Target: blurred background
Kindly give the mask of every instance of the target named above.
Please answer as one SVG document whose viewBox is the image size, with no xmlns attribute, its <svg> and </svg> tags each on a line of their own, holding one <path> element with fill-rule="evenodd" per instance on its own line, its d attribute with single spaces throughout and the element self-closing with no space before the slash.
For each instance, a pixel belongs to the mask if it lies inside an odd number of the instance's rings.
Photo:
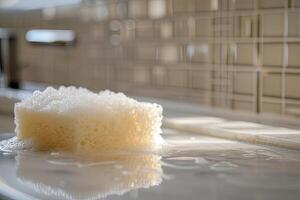
<svg viewBox="0 0 300 200">
<path fill-rule="evenodd" d="M 222 199 L 291 200 L 300 199 L 300 13 L 300 0 L 0 0 L 0 199 L 7 199 L 1 195 L 26 199 L 36 198 L 45 199 L 78 199 L 78 194 L 99 199 L 104 194 L 119 194 L 108 198 L 117 199 L 197 199 Z M 140 101 L 160 103 L 163 109 L 162 135 L 168 145 L 153 155 L 148 150 L 146 155 L 160 158 L 139 157 L 127 159 L 127 152 L 124 159 L 109 153 L 99 162 L 88 163 L 85 155 L 82 164 L 56 151 L 46 156 L 7 151 L 7 146 L 12 150 L 17 140 L 1 141 L 15 135 L 14 106 L 16 102 L 31 96 L 34 90 L 42 90 L 49 86 L 57 87 L 62 85 L 84 87 L 96 92 L 106 89 L 124 93 Z M 117 124 L 104 122 L 105 129 L 117 130 Z M 139 190 L 141 183 L 147 186 L 158 184 L 165 182 L 157 187 Z M 128 190 L 133 190 L 126 196 L 118 196 Z M 34 124 L 30 129 L 37 135 Z M 61 126 L 55 135 L 64 131 Z M 44 126 L 46 131 L 51 128 Z M 23 145 L 17 145 L 21 150 Z"/>
<path fill-rule="evenodd" d="M 81 86 L 96 91 L 107 89 L 124 92 L 131 95 L 152 97 L 193 103 L 198 105 L 225 110 L 285 117 L 300 118 L 300 0 L 62 0 L 0 0 L 1 68 L 1 87 L 21 88 L 27 90 L 33 89 L 41 85 L 70 85 Z"/>
</svg>

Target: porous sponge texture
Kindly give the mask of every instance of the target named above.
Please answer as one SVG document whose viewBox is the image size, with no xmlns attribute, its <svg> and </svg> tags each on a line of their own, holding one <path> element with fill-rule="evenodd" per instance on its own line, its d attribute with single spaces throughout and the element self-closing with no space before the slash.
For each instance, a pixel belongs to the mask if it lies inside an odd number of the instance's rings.
<svg viewBox="0 0 300 200">
<path fill-rule="evenodd" d="M 164 142 L 160 135 L 161 131 L 162 107 L 157 104 L 139 102 L 120 93 L 116 93 L 109 91 L 103 91 L 97 94 L 83 88 L 67 87 L 61 87 L 57 89 L 50 87 L 42 92 L 37 91 L 33 93 L 32 97 L 21 102 L 15 105 L 15 120 L 17 137 L 20 139 L 30 139 L 34 147 L 38 150 L 54 150 L 77 151 L 112 150 L 137 149 L 151 149 L 159 147 Z"/>
</svg>

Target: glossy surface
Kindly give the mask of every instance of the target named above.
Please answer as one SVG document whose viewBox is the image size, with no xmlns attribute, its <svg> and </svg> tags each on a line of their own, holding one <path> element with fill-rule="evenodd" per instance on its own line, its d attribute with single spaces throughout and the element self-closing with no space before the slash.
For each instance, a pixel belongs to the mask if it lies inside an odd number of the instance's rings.
<svg viewBox="0 0 300 200">
<path fill-rule="evenodd" d="M 203 199 L 207 200 L 214 199 L 226 199 L 230 200 L 239 199 L 300 199 L 300 156 L 299 152 L 253 145 L 232 141 L 196 135 L 165 129 L 163 136 L 169 144 L 158 154 L 152 154 L 148 152 L 107 152 L 91 157 L 62 154 L 57 152 L 47 153 L 38 153 L 28 152 L 11 153 L 2 151 L 0 157 L 0 193 L 13 199 L 123 199 Z M 3 135 L 3 139 L 12 135 Z"/>
</svg>

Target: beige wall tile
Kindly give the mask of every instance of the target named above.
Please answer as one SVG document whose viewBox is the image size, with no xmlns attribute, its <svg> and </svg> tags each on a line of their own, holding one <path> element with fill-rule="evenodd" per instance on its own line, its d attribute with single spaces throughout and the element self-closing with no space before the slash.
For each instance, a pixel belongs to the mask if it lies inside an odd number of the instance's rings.
<svg viewBox="0 0 300 200">
<path fill-rule="evenodd" d="M 196 19 L 196 35 L 199 36 L 212 36 L 212 27 L 213 29 L 212 20 L 210 19 Z"/>
<path fill-rule="evenodd" d="M 300 98 L 300 74 L 287 74 L 286 77 L 286 81 L 285 85 L 286 87 L 285 89 L 286 93 L 286 97 L 291 98 Z"/>
<path fill-rule="evenodd" d="M 283 35 L 284 25 L 284 18 L 282 14 L 266 14 L 261 16 L 261 25 L 260 27 L 261 31 L 261 35 L 266 36 L 281 36 Z"/>
<path fill-rule="evenodd" d="M 233 20 L 233 25 L 232 36 L 235 37 L 239 37 L 241 34 L 241 17 L 239 16 L 234 16 L 232 20 Z"/>
<path fill-rule="evenodd" d="M 254 7 L 254 0 L 236 0 L 238 1 L 229 0 L 229 5 L 230 9 L 236 9 L 240 10 L 241 8 L 241 10 L 246 9 L 253 9 Z"/>
<path fill-rule="evenodd" d="M 264 43 L 263 46 L 263 52 L 262 50 L 263 56 L 263 65 L 278 66 L 282 66 L 283 62 L 283 45 L 281 44 L 276 44 Z"/>
<path fill-rule="evenodd" d="M 166 84 L 167 82 L 167 69 L 163 66 L 154 66 L 152 69 L 152 75 L 153 81 L 155 85 L 162 86 Z"/>
<path fill-rule="evenodd" d="M 120 2 L 112 3 L 107 4 L 109 17 L 112 18 L 114 18 L 125 17 L 127 12 L 127 4 L 123 1 L 118 1 Z"/>
<path fill-rule="evenodd" d="M 174 36 L 179 37 L 185 37 L 189 36 L 190 32 L 190 28 L 187 20 L 181 20 L 179 19 L 174 21 Z"/>
<path fill-rule="evenodd" d="M 259 0 L 258 3 L 259 3 L 259 7 L 262 8 L 283 8 L 285 4 L 286 1 L 284 0 Z"/>
<path fill-rule="evenodd" d="M 199 11 L 203 11 L 218 10 L 221 5 L 219 4 L 226 1 L 210 0 L 196 0 L 196 10 Z"/>
<path fill-rule="evenodd" d="M 189 79 L 191 82 L 191 87 L 195 89 L 210 90 L 211 90 L 212 86 L 212 77 L 211 72 L 207 71 L 192 71 L 188 74 L 190 74 Z"/>
<path fill-rule="evenodd" d="M 178 61 L 179 61 L 179 48 L 175 45 L 164 45 L 166 46 L 162 46 L 159 50 L 159 59 L 162 61 L 160 62 L 167 63 L 174 63 Z"/>
<path fill-rule="evenodd" d="M 157 51 L 155 46 L 136 46 L 135 49 L 135 58 L 138 60 L 156 60 L 156 51 Z"/>
<path fill-rule="evenodd" d="M 298 12 L 289 12 L 288 15 L 288 35 L 291 36 L 299 36 L 300 34 L 300 16 Z"/>
<path fill-rule="evenodd" d="M 219 64 L 227 64 L 228 60 L 228 56 L 230 56 L 229 51 L 228 53 L 228 49 L 229 49 L 227 44 L 216 44 L 212 45 L 213 47 L 213 57 L 214 63 Z"/>
<path fill-rule="evenodd" d="M 160 37 L 164 39 L 170 39 L 173 35 L 173 25 L 171 21 L 163 21 L 165 22 L 161 22 L 160 27 Z"/>
<path fill-rule="evenodd" d="M 255 86 L 254 78 L 253 73 L 245 72 L 238 72 L 234 73 L 233 85 L 233 89 L 234 93 L 249 94 L 253 94 L 253 90 Z"/>
<path fill-rule="evenodd" d="M 183 70 L 169 70 L 168 73 L 168 84 L 169 86 L 178 87 L 187 87 L 188 77 L 187 71 Z"/>
<path fill-rule="evenodd" d="M 245 101 L 233 100 L 233 109 L 236 110 L 244 111 L 255 112 L 255 110 L 254 103 L 250 101 Z"/>
<path fill-rule="evenodd" d="M 257 59 L 256 52 L 256 45 L 254 44 L 248 44 L 241 43 L 236 45 L 236 60 L 235 64 L 248 65 L 252 65 L 256 63 L 256 57 Z"/>
<path fill-rule="evenodd" d="M 138 84 L 146 84 L 150 82 L 150 71 L 148 69 L 144 68 L 136 67 L 138 68 L 134 68 L 133 75 L 134 82 Z"/>
<path fill-rule="evenodd" d="M 95 68 L 96 68 L 95 71 L 96 71 L 94 75 L 94 79 L 95 79 L 94 83 L 96 88 L 101 89 L 107 89 L 109 87 L 109 83 L 111 75 L 109 72 L 109 70 L 108 66 L 102 65 L 96 65 Z"/>
<path fill-rule="evenodd" d="M 154 37 L 154 23 L 151 21 L 141 21 L 136 23 L 136 37 L 141 38 L 145 38 Z"/>
<path fill-rule="evenodd" d="M 128 83 L 132 81 L 132 70 L 130 68 L 124 67 L 116 67 L 115 70 L 116 71 L 117 81 L 121 83 L 126 83 L 126 82 Z"/>
<path fill-rule="evenodd" d="M 90 89 L 94 89 L 95 87 L 94 79 L 95 81 L 94 74 L 96 73 L 96 69 L 94 65 L 90 64 L 83 65 L 81 64 L 76 66 L 75 67 L 69 76 L 70 81 L 74 84 L 78 86 L 81 86 L 86 87 Z"/>
<path fill-rule="evenodd" d="M 295 66 L 300 67 L 300 44 L 296 43 L 294 44 L 290 43 L 289 45 L 288 43 L 288 66 Z"/>
<path fill-rule="evenodd" d="M 280 114 L 281 112 L 281 104 L 279 103 L 273 103 L 267 102 L 263 102 L 261 108 L 261 112 L 266 113 L 276 113 Z M 280 101 L 280 99 L 276 99 L 279 101 Z"/>
<path fill-rule="evenodd" d="M 70 84 L 69 75 L 70 75 L 69 73 L 61 72 L 53 71 L 53 74 L 56 74 L 53 76 L 53 80 L 51 81 L 46 81 L 48 82 L 52 82 L 59 85 L 68 85 Z"/>
<path fill-rule="evenodd" d="M 296 117 L 294 116 L 299 117 L 300 117 L 300 103 L 299 101 L 296 103 L 292 103 L 294 104 L 288 103 L 286 105 L 286 110 L 285 108 L 286 114 Z"/>
<path fill-rule="evenodd" d="M 129 17 L 136 18 L 147 16 L 147 1 L 145 0 L 130 0 L 128 6 L 128 11 Z"/>
<path fill-rule="evenodd" d="M 273 96 L 280 97 L 281 95 L 281 74 L 271 73 L 267 73 L 263 74 L 263 80 L 262 84 L 263 90 L 263 95 L 268 96 Z"/>
<path fill-rule="evenodd" d="M 178 13 L 191 12 L 195 11 L 195 0 L 184 0 L 186 1 L 178 0 L 173 0 L 173 5 L 174 13 Z"/>
<path fill-rule="evenodd" d="M 221 54 L 222 56 L 221 49 L 221 45 L 219 44 L 214 44 L 213 47 L 213 62 L 217 64 L 223 63 L 222 62 L 222 58 Z"/>
</svg>

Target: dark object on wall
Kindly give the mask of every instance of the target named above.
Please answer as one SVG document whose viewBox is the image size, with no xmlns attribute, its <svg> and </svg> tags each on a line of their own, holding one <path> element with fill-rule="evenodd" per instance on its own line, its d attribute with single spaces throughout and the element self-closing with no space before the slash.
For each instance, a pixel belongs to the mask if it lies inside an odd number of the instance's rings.
<svg viewBox="0 0 300 200">
<path fill-rule="evenodd" d="M 18 89 L 19 87 L 19 76 L 17 62 L 16 40 L 16 38 L 14 32 L 8 29 L 4 29 L 0 28 L 0 72 L 4 74 L 5 86 L 8 87 Z"/>
</svg>

